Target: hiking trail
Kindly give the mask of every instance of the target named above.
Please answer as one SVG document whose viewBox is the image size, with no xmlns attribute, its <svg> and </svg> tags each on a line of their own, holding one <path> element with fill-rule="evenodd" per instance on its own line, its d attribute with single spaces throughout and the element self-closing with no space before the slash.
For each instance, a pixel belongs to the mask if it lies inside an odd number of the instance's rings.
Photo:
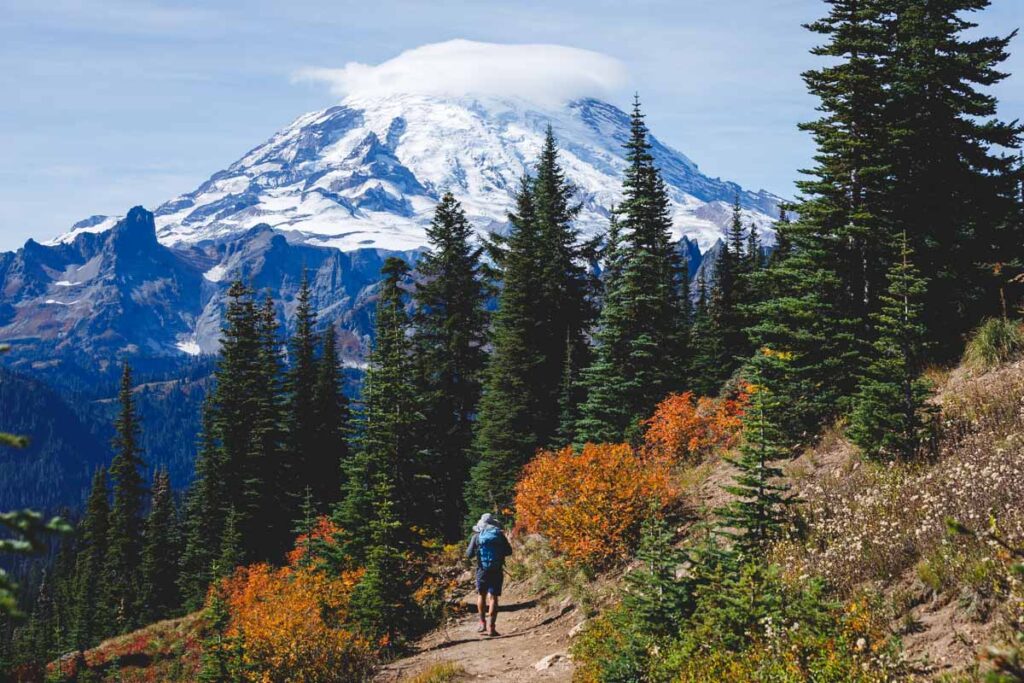
<svg viewBox="0 0 1024 683">
<path fill-rule="evenodd" d="M 460 680 L 569 682 L 572 678 L 572 663 L 568 655 L 570 631 L 583 621 L 578 610 L 567 599 L 559 603 L 556 598 L 548 602 L 523 582 L 507 582 L 503 596 L 497 626 L 500 636 L 490 637 L 477 633 L 476 595 L 473 591 L 465 595 L 461 602 L 469 607 L 468 611 L 454 623 L 431 632 L 415 643 L 413 653 L 384 667 L 374 679 L 379 683 L 397 683 L 408 679 L 438 663 L 449 662 L 461 666 L 466 672 Z"/>
</svg>

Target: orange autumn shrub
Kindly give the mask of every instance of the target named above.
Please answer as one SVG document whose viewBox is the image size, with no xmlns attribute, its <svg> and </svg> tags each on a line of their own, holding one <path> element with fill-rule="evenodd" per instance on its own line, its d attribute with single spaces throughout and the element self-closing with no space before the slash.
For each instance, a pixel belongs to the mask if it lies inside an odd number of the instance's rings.
<svg viewBox="0 0 1024 683">
<path fill-rule="evenodd" d="M 349 624 L 349 607 L 352 593 L 361 576 L 361 571 L 349 571 L 336 575 L 313 563 L 301 563 L 307 545 L 302 538 L 289 558 L 290 564 L 282 569 L 263 564 L 240 568 L 220 585 L 220 594 L 226 603 L 230 618 L 225 634 L 227 642 L 240 643 L 244 680 L 256 683 L 278 681 L 305 682 L 364 680 L 371 670 L 376 656 L 376 645 L 359 636 Z M 333 529 L 324 519 L 312 534 L 324 540 L 333 536 Z"/>
<path fill-rule="evenodd" d="M 573 564 L 601 567 L 627 556 L 636 547 L 641 523 L 652 507 L 661 508 L 672 502 L 676 495 L 670 476 L 670 464 L 663 459 L 642 457 L 627 444 L 586 444 L 578 454 L 571 446 L 555 451 L 542 451 L 526 467 L 517 487 L 515 500 L 517 525 L 526 532 L 539 533 L 548 539 L 553 549 Z"/>
<path fill-rule="evenodd" d="M 645 421 L 644 448 L 653 455 L 668 458 L 675 462 L 692 462 L 699 461 L 712 451 L 732 447 L 740 432 L 743 410 L 749 398 L 744 390 L 732 398 L 717 399 L 706 397 L 697 397 L 690 391 L 682 393 L 672 394 L 659 403 L 652 417 Z"/>
</svg>

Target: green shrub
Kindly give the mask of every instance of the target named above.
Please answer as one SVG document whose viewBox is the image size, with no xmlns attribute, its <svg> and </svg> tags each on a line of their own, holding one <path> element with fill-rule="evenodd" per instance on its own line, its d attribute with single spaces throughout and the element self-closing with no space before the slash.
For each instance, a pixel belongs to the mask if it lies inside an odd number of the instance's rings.
<svg viewBox="0 0 1024 683">
<path fill-rule="evenodd" d="M 987 370 L 1020 357 L 1024 351 L 1024 333 L 1019 322 L 1003 318 L 990 318 L 981 324 L 973 334 L 967 345 L 964 356 L 964 363 L 975 370 Z"/>
</svg>

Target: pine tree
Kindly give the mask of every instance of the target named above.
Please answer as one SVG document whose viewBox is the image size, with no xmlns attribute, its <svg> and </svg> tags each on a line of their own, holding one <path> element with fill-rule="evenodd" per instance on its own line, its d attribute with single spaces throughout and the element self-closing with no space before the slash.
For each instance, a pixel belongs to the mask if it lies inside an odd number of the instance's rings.
<svg viewBox="0 0 1024 683">
<path fill-rule="evenodd" d="M 1016 32 L 1000 37 L 979 36 L 969 15 L 989 7 L 989 0 L 934 0 L 926 3 L 903 0 L 887 0 L 882 3 L 891 15 L 888 37 L 893 48 L 886 76 L 891 96 L 885 114 L 891 141 L 891 186 L 888 196 L 894 226 L 891 239 L 905 229 L 918 266 L 930 279 L 921 310 L 931 353 L 945 360 L 959 355 L 962 335 L 986 315 L 998 314 L 997 280 L 977 264 L 1012 261 L 1021 257 L 1023 241 L 1020 229 L 1002 230 L 1007 215 L 1014 210 L 1014 156 L 998 151 L 1019 147 L 1023 128 L 1018 122 L 1005 122 L 997 119 L 997 98 L 985 90 L 1003 81 L 1008 75 L 999 69 L 1008 57 L 1007 49 Z"/>
<path fill-rule="evenodd" d="M 926 290 L 926 282 L 920 276 L 912 260 L 912 252 L 904 234 L 888 276 L 889 284 L 887 292 L 881 297 L 882 308 L 874 317 L 876 336 L 870 360 L 855 399 L 848 432 L 851 439 L 871 457 L 911 457 L 916 453 L 924 429 L 927 410 L 928 385 L 920 376 L 926 331 L 921 321 L 922 308 L 921 301 Z"/>
<path fill-rule="evenodd" d="M 692 324 L 689 370 L 689 386 L 700 395 L 709 396 L 717 393 L 726 377 L 723 371 L 727 364 L 727 352 L 716 315 L 718 309 L 713 306 L 704 270 L 698 272 L 697 295 Z"/>
<path fill-rule="evenodd" d="M 180 603 L 177 585 L 177 565 L 180 549 L 176 515 L 169 476 L 165 468 L 157 472 L 154 478 L 150 509 L 145 527 L 141 567 L 140 601 L 142 613 L 142 623 L 150 623 L 170 616 Z"/>
<path fill-rule="evenodd" d="M 659 636 L 672 635 L 678 628 L 678 619 L 692 611 L 693 597 L 688 583 L 677 578 L 677 572 L 688 559 L 685 552 L 674 545 L 673 533 L 663 518 L 653 515 L 645 521 L 637 554 L 640 567 L 626 575 L 627 590 L 623 602 L 632 619 L 644 626 L 646 632 Z"/>
<path fill-rule="evenodd" d="M 748 366 L 751 400 L 744 413 L 743 438 L 739 458 L 727 458 L 736 470 L 732 484 L 722 487 L 736 498 L 718 511 L 724 535 L 732 537 L 734 550 L 747 559 L 757 558 L 770 541 L 778 537 L 783 525 L 783 508 L 793 501 L 786 493 L 788 487 L 780 481 L 784 472 L 774 463 L 789 456 L 779 422 L 779 398 L 773 391 L 770 380 L 788 371 L 788 364 L 791 359 L 788 354 L 765 348 L 753 357 Z"/>
<path fill-rule="evenodd" d="M 290 521 L 298 505 L 298 499 L 279 483 L 289 481 L 289 470 L 283 446 L 284 419 L 280 328 L 274 302 L 268 293 L 255 313 L 254 328 L 256 351 L 252 369 L 256 391 L 252 397 L 252 418 L 247 457 L 247 469 L 241 504 L 236 506 L 239 528 L 243 540 L 244 560 L 264 560 L 279 561 L 291 546 Z"/>
<path fill-rule="evenodd" d="M 534 351 L 540 359 L 530 380 L 536 394 L 536 431 L 540 446 L 552 445 L 557 432 L 562 411 L 559 404 L 563 396 L 563 375 L 570 357 L 578 364 L 584 364 L 588 350 L 584 336 L 593 316 L 589 299 L 589 280 L 584 266 L 586 250 L 573 223 L 581 205 L 572 200 L 577 190 L 566 178 L 558 159 L 559 152 L 552 128 L 548 126 L 531 188 L 537 225 L 537 248 L 539 261 L 534 277 L 538 280 L 537 325 Z M 572 398 L 574 394 L 570 392 L 565 398 Z"/>
<path fill-rule="evenodd" d="M 389 257 L 381 268 L 383 277 L 376 311 L 375 342 L 364 381 L 355 453 L 348 469 L 343 498 L 332 516 L 343 532 L 341 548 L 351 561 L 360 562 L 365 559 L 372 542 L 373 522 L 382 506 L 397 502 L 407 525 L 423 527 L 428 516 L 424 508 L 429 499 L 427 488 L 422 481 L 423 463 L 415 441 L 421 417 L 413 383 L 413 370 L 408 336 L 409 322 L 404 306 L 404 298 L 400 283 L 410 270 L 402 259 Z M 395 496 L 397 501 L 385 501 L 378 497 L 383 492 Z"/>
<path fill-rule="evenodd" d="M 613 213 L 605 240 L 602 280 L 603 290 L 602 305 L 597 328 L 594 334 L 596 349 L 592 363 L 583 369 L 580 379 L 587 394 L 578 411 L 578 417 L 574 429 L 575 442 L 580 445 L 586 442 L 599 443 L 610 443 L 621 439 L 624 428 L 632 418 L 629 406 L 621 401 L 620 388 L 628 382 L 624 374 L 629 353 L 629 339 L 626 331 L 630 325 L 630 308 L 625 298 L 628 292 L 623 281 L 626 255 L 626 245 L 615 213 Z"/>
<path fill-rule="evenodd" d="M 588 396 L 580 409 L 581 418 L 577 442 L 612 436 L 616 440 L 633 435 L 639 419 L 645 417 L 666 394 L 682 386 L 687 351 L 686 304 L 680 302 L 681 293 L 680 280 L 685 279 L 672 238 L 668 199 L 664 183 L 651 155 L 647 129 L 637 98 L 632 112 L 630 137 L 626 144 L 627 167 L 623 184 L 623 201 L 617 211 L 623 233 L 621 276 L 606 284 L 605 302 L 598 324 L 595 365 L 603 366 L 603 370 L 583 374 Z M 607 373 L 612 363 L 617 365 L 616 378 Z"/>
<path fill-rule="evenodd" d="M 220 578 L 231 575 L 236 568 L 244 563 L 244 541 L 240 525 L 240 516 L 234 508 L 230 508 L 225 518 L 224 529 L 220 541 L 219 551 L 213 566 L 213 572 L 214 578 Z"/>
<path fill-rule="evenodd" d="M 295 331 L 289 343 L 289 367 L 286 377 L 285 388 L 288 396 L 285 408 L 288 446 L 286 460 L 282 465 L 286 468 L 288 501 L 293 510 L 297 510 L 306 487 L 317 485 L 316 456 L 316 438 L 315 391 L 317 374 L 316 351 L 316 313 L 311 301 L 311 292 L 307 273 L 304 269 L 296 301 L 294 316 Z"/>
<path fill-rule="evenodd" d="M 369 537 L 363 576 L 353 591 L 350 604 L 351 617 L 362 635 L 374 642 L 385 643 L 392 647 L 397 646 L 412 621 L 415 602 L 412 598 L 411 583 L 405 564 L 401 534 L 401 523 L 396 519 L 393 501 L 397 496 L 386 469 L 376 473 L 372 493 L 373 497 L 378 503 L 369 524 Z"/>
<path fill-rule="evenodd" d="M 447 540 L 453 540 L 459 536 L 464 515 L 463 490 L 468 474 L 473 438 L 473 421 L 480 398 L 483 368 L 486 360 L 485 349 L 487 316 L 484 305 L 490 293 L 482 275 L 481 249 L 471 244 L 473 231 L 460 205 L 451 193 L 446 193 L 436 208 L 434 218 L 427 232 L 430 247 L 417 264 L 418 281 L 414 293 L 415 309 L 413 341 L 418 377 L 416 390 L 421 399 L 423 414 L 423 447 L 429 454 L 429 473 L 434 482 L 432 500 L 435 508 L 433 524 Z"/>
<path fill-rule="evenodd" d="M 195 468 L 195 479 L 186 499 L 183 526 L 184 544 L 178 576 L 178 586 L 185 609 L 191 611 L 199 609 L 205 600 L 207 589 L 212 579 L 212 570 L 224 523 L 222 507 L 228 499 L 223 452 L 216 441 L 213 401 L 208 399 L 203 408 L 203 422 Z"/>
<path fill-rule="evenodd" d="M 541 360 L 535 352 L 534 340 L 539 324 L 537 318 L 538 284 L 535 278 L 539 238 L 530 179 L 523 179 L 517 196 L 515 213 L 509 215 L 510 230 L 501 253 L 502 285 L 491 333 L 492 350 L 486 370 L 474 441 L 477 458 L 471 469 L 465 492 L 468 521 L 474 522 L 483 512 L 501 510 L 510 506 L 515 482 L 521 469 L 541 443 L 537 430 L 538 421 L 536 413 L 540 400 L 530 379 L 537 376 Z"/>
<path fill-rule="evenodd" d="M 206 623 L 206 632 L 202 644 L 201 668 L 198 677 L 199 683 L 234 683 L 242 679 L 243 671 L 243 644 L 240 638 L 226 636 L 230 622 L 230 611 L 222 589 L 219 587 L 212 591 L 209 602 L 205 607 L 203 616 Z"/>
<path fill-rule="evenodd" d="M 105 469 L 99 468 L 94 475 L 83 518 L 78 530 L 78 548 L 75 573 L 75 600 L 73 616 L 72 640 L 76 649 L 86 649 L 113 632 L 113 625 L 104 590 L 104 572 L 107 562 L 109 523 L 109 494 Z"/>
<path fill-rule="evenodd" d="M 350 414 L 348 400 L 342 390 L 341 364 L 338 357 L 334 327 L 329 325 L 322 335 L 322 352 L 317 364 L 313 395 L 314 432 L 310 463 L 311 481 L 308 486 L 317 509 L 325 513 L 340 497 L 342 482 L 342 470 L 348 459 L 348 435 Z"/>
<path fill-rule="evenodd" d="M 110 515 L 105 586 L 108 601 L 114 611 L 118 631 L 125 631 L 138 625 L 138 602 L 142 543 L 143 511 L 146 489 L 142 471 L 144 467 L 139 440 L 139 424 L 132 392 L 133 386 L 130 365 L 124 364 L 119 393 L 120 414 L 115 424 L 116 435 L 112 442 L 115 452 L 110 468 L 113 498 Z"/>
</svg>

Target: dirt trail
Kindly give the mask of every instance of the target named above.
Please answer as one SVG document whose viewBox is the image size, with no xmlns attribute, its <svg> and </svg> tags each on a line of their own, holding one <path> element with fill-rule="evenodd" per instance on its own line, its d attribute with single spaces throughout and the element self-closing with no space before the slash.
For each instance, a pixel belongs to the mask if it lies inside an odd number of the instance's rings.
<svg viewBox="0 0 1024 683">
<path fill-rule="evenodd" d="M 439 662 L 452 662 L 464 667 L 466 680 L 509 681 L 572 681 L 572 664 L 568 657 L 569 631 L 581 621 L 577 611 L 570 603 L 547 602 L 530 592 L 523 583 L 506 583 L 497 627 L 502 636 L 488 637 L 476 633 L 478 622 L 475 612 L 475 594 L 465 595 L 464 602 L 472 607 L 468 614 L 453 624 L 428 634 L 417 643 L 414 654 L 394 662 L 384 668 L 375 680 L 381 683 L 402 681 Z"/>
</svg>

